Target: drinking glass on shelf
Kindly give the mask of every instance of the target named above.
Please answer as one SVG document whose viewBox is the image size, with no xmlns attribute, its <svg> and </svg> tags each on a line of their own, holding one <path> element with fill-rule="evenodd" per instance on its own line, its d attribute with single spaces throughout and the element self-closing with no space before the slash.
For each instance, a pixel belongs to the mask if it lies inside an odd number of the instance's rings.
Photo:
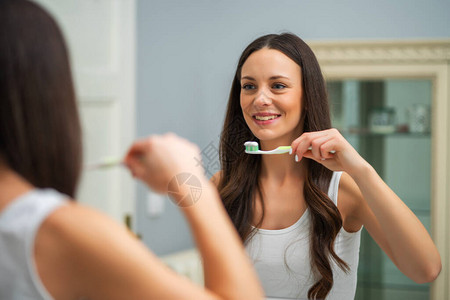
<svg viewBox="0 0 450 300">
<path fill-rule="evenodd" d="M 407 109 L 408 117 L 408 121 L 409 131 L 415 133 L 425 133 L 430 132 L 430 106 L 423 104 L 414 104 Z"/>
<path fill-rule="evenodd" d="M 369 117 L 369 126 L 370 132 L 382 134 L 386 134 L 395 132 L 396 128 L 396 112 L 394 108 L 390 107 L 381 107 L 379 108 L 375 108 L 371 110 Z"/>
</svg>

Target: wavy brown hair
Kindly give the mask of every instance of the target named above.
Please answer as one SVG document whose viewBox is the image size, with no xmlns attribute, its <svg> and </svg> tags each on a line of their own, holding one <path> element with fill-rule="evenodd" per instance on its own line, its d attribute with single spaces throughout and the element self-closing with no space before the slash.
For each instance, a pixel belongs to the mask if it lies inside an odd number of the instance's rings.
<svg viewBox="0 0 450 300">
<path fill-rule="evenodd" d="M 303 103 L 303 127 L 305 132 L 318 131 L 331 128 L 328 99 L 324 80 L 317 60 L 313 52 L 305 42 L 295 35 L 289 33 L 265 35 L 252 42 L 243 52 L 239 60 L 231 89 L 220 142 L 220 155 L 222 172 L 218 186 L 219 192 L 226 209 L 240 236 L 244 242 L 249 240 L 255 232 L 256 228 L 252 229 L 251 223 L 253 218 L 256 195 L 260 196 L 263 206 L 263 212 L 260 225 L 264 216 L 264 205 L 259 180 L 259 176 L 261 168 L 261 157 L 257 155 L 247 155 L 243 154 L 244 143 L 250 140 L 259 141 L 253 134 L 245 122 L 240 105 L 241 80 L 241 69 L 248 57 L 254 52 L 264 48 L 274 49 L 283 53 L 299 65 L 302 73 Z M 337 235 L 342 226 L 342 218 L 336 206 L 328 197 L 327 192 L 333 172 L 313 160 L 308 160 L 307 173 L 304 189 L 304 195 L 306 203 L 309 208 L 312 222 L 310 239 L 311 265 L 317 281 L 308 291 L 308 298 L 313 299 L 322 299 L 327 296 L 333 285 L 333 273 L 330 259 L 334 260 L 344 272 L 348 270 L 348 265 L 334 252 L 334 242 Z"/>
<path fill-rule="evenodd" d="M 36 187 L 43 188 L 53 188 L 74 198 L 79 176 L 82 157 L 81 131 L 67 50 L 61 31 L 53 18 L 37 4 L 23 0 L 0 0 L 0 155 L 1 161 Z"/>
</svg>

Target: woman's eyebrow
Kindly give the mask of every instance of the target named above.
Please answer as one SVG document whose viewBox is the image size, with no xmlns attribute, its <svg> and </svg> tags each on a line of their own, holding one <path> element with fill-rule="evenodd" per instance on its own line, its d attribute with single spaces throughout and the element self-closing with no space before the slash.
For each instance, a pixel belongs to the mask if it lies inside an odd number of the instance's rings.
<svg viewBox="0 0 450 300">
<path fill-rule="evenodd" d="M 282 78 L 286 79 L 290 79 L 289 77 L 281 75 L 274 75 L 276 76 L 272 76 L 268 79 L 270 80 L 274 80 Z M 240 79 L 242 80 L 246 79 L 249 80 L 256 81 L 253 77 L 249 76 L 244 76 Z"/>
<path fill-rule="evenodd" d="M 281 75 L 275 75 L 277 76 L 273 76 L 268 79 L 272 80 L 281 79 L 279 78 L 283 79 L 289 79 L 289 77 Z"/>
</svg>

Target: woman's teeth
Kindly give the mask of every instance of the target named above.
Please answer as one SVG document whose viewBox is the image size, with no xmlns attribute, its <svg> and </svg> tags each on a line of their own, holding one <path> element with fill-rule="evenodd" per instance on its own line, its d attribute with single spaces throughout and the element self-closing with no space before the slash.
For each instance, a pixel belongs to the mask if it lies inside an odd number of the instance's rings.
<svg viewBox="0 0 450 300">
<path fill-rule="evenodd" d="M 265 121 L 274 119 L 278 117 L 278 115 L 263 116 L 259 116 L 257 115 L 255 116 L 254 116 L 256 120 Z"/>
</svg>

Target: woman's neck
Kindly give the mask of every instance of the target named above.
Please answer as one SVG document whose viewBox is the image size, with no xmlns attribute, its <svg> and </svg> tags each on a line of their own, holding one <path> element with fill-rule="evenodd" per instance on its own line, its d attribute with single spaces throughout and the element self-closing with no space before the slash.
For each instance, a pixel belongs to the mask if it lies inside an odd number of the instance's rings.
<svg viewBox="0 0 450 300">
<path fill-rule="evenodd" d="M 277 155 L 262 155 L 261 174 L 262 178 L 266 178 L 282 182 L 289 178 L 303 178 L 306 174 L 306 161 L 295 162 L 293 155 L 285 154 L 281 154 Z"/>
<path fill-rule="evenodd" d="M 291 155 L 287 154 L 262 155 L 261 168 L 261 177 L 282 183 L 291 178 L 304 178 L 306 173 L 306 169 L 307 165 L 305 159 L 304 159 L 299 162 L 295 162 L 295 155 Z M 272 150 L 280 146 L 287 146 L 291 144 L 291 142 L 287 140 L 285 141 L 261 141 L 260 146 L 261 150 Z"/>
<path fill-rule="evenodd" d="M 2 211 L 8 204 L 21 195 L 33 189 L 33 186 L 23 178 L 15 172 L 10 169 L 4 165 L 0 164 L 0 211 Z"/>
<path fill-rule="evenodd" d="M 288 179 L 297 178 L 304 178 L 306 174 L 306 168 L 307 164 L 305 159 L 303 159 L 299 162 L 295 162 L 295 155 L 289 155 L 289 152 L 284 154 L 266 154 L 262 155 L 261 160 L 261 178 L 269 179 L 269 180 L 278 182 L 281 184 Z M 265 143 L 263 142 L 261 146 L 261 150 L 272 150 L 280 146 L 286 146 L 291 144 L 289 143 L 285 145 L 277 143 Z"/>
</svg>

